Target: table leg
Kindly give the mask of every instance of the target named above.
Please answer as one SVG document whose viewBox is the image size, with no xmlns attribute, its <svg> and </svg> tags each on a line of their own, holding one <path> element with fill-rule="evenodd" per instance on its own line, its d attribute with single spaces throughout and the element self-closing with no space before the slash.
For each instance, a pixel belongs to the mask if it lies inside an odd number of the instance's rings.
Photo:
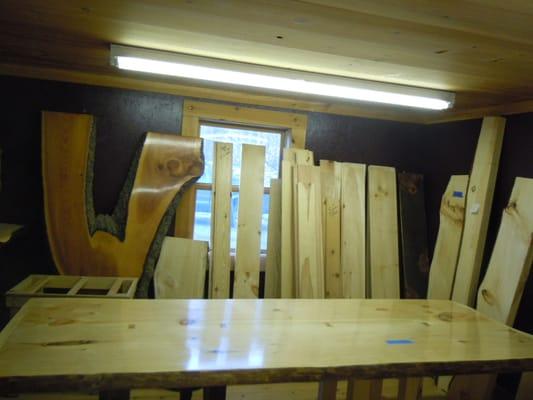
<svg viewBox="0 0 533 400">
<path fill-rule="evenodd" d="M 211 387 L 207 387 L 203 389 L 203 399 L 206 400 L 225 400 L 226 398 L 226 386 L 215 386 Z"/>
<path fill-rule="evenodd" d="M 99 394 L 99 400 L 129 400 L 130 398 L 130 392 L 127 388 L 126 390 L 118 390 L 100 391 Z"/>
</svg>

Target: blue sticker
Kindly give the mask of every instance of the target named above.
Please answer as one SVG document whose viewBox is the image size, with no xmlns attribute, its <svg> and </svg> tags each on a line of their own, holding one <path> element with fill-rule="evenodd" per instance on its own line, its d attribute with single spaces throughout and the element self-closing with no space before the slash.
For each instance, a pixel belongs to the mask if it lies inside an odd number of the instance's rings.
<svg viewBox="0 0 533 400">
<path fill-rule="evenodd" d="M 453 197 L 463 198 L 464 194 L 463 196 L 463 192 L 459 191 L 454 191 L 453 193 Z"/>
<path fill-rule="evenodd" d="M 414 341 L 409 339 L 408 339 L 390 339 L 385 341 L 387 342 L 385 343 L 392 345 L 412 344 L 414 343 Z"/>
</svg>

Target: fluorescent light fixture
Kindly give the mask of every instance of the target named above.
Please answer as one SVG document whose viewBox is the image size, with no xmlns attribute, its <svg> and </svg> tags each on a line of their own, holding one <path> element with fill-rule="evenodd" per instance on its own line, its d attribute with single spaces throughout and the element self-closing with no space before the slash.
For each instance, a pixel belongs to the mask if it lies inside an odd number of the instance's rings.
<svg viewBox="0 0 533 400">
<path fill-rule="evenodd" d="M 437 90 L 400 85 L 292 70 L 190 55 L 116 45 L 111 45 L 111 63 L 121 69 L 171 76 L 182 78 L 222 83 L 232 85 L 266 89 L 278 91 L 388 104 L 436 110 L 444 110 L 452 107 L 455 97 L 453 93 Z"/>
</svg>

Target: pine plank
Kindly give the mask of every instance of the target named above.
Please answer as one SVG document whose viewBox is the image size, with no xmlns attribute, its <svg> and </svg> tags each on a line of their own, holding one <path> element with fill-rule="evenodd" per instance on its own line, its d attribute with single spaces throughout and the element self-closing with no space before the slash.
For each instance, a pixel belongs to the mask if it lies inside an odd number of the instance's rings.
<svg viewBox="0 0 533 400">
<path fill-rule="evenodd" d="M 325 298 L 339 298 L 343 297 L 342 289 L 343 289 L 341 262 L 341 171 L 342 163 L 325 160 L 320 160 L 320 167 L 321 179 L 323 236 L 324 250 L 325 288 Z"/>
<path fill-rule="evenodd" d="M 241 178 L 240 182 L 237 239 L 233 298 L 257 298 L 259 293 L 260 245 L 262 210 L 264 187 L 265 147 L 253 145 L 242 145 Z"/>
<path fill-rule="evenodd" d="M 484 117 L 482 125 L 470 178 L 466 203 L 466 210 L 465 223 L 456 273 L 459 278 L 455 282 L 452 296 L 453 300 L 473 307 L 478 284 L 479 276 L 483 255 L 495 184 L 503 139 L 505 123 L 505 118 L 499 117 Z"/>
<path fill-rule="evenodd" d="M 165 237 L 155 271 L 154 278 L 155 298 L 166 298 L 181 299 L 204 298 L 205 279 L 208 263 L 208 242 L 172 237 Z"/>
<path fill-rule="evenodd" d="M 515 318 L 530 271 L 533 260 L 533 207 L 533 179 L 517 177 L 507 207 L 504 209 L 498 234 L 484 279 L 479 289 L 477 299 L 477 310 L 489 317 L 510 326 L 514 324 Z M 497 375 L 476 375 L 472 376 L 458 376 L 452 382 L 449 393 L 450 399 L 461 399 L 466 392 L 472 398 L 481 399 L 490 399 L 496 384 Z"/>
<path fill-rule="evenodd" d="M 432 299 L 443 299 L 447 300 L 451 298 L 452 293 L 464 224 L 466 194 L 468 183 L 468 175 L 452 175 L 442 198 L 440 209 L 440 224 L 429 274 L 428 293 L 427 298 Z"/>
<path fill-rule="evenodd" d="M 368 230 L 369 252 L 370 284 L 371 289 L 370 294 L 372 298 L 400 298 L 398 232 L 397 213 L 396 173 L 394 167 L 368 166 Z"/>
<path fill-rule="evenodd" d="M 277 179 L 272 179 L 270 189 L 270 201 L 268 227 L 267 252 L 265 268 L 265 298 L 277 298 L 281 297 L 280 262 L 281 255 L 280 251 L 281 243 L 281 180 Z"/>
<path fill-rule="evenodd" d="M 533 392 L 533 372 L 527 372 L 523 373 L 520 381 L 515 400 L 530 400 L 531 396 Z"/>
<path fill-rule="evenodd" d="M 343 298 L 366 298 L 366 165 L 362 164 L 343 163 L 341 175 L 341 265 L 343 285 Z"/>
<path fill-rule="evenodd" d="M 230 143 L 215 143 L 213 159 L 214 159 L 212 180 L 213 184 L 211 214 L 211 242 L 212 250 L 209 274 L 209 298 L 217 298 L 224 299 L 229 298 L 230 292 L 230 271 L 231 267 L 230 248 L 231 216 L 232 169 L 233 145 Z"/>
<path fill-rule="evenodd" d="M 514 322 L 526 282 L 528 278 L 533 260 L 533 179 L 517 177 L 515 181 L 509 202 L 503 212 L 499 230 L 486 273 L 478 292 L 477 301 L 477 310 L 490 317 L 511 326 Z"/>
<path fill-rule="evenodd" d="M 298 164 L 303 165 L 313 165 L 313 153 L 307 150 L 290 148 L 284 149 L 282 165 L 282 192 L 281 225 L 281 298 L 292 298 L 296 296 L 296 272 L 295 263 L 297 247 L 295 243 L 296 231 L 295 232 L 296 206 L 295 196 L 296 188 L 294 166 Z"/>
<path fill-rule="evenodd" d="M 370 380 L 366 379 L 356 379 L 348 382 L 347 395 L 347 400 L 381 400 L 381 396 L 383 385 L 383 380 L 379 379 L 374 379 Z"/>
<path fill-rule="evenodd" d="M 423 175 L 414 173 L 403 172 L 398 174 L 399 220 L 400 218 L 401 244 L 402 248 L 403 298 L 426 298 L 428 281 L 429 267 L 428 246 L 427 239 L 428 235 L 426 222 L 424 188 L 424 179 Z"/>
<path fill-rule="evenodd" d="M 298 294 L 300 298 L 323 298 L 325 293 L 324 280 L 323 245 L 322 232 L 321 198 L 320 175 L 320 168 L 312 166 L 297 166 L 297 214 L 296 222 L 298 235 L 296 239 L 297 247 L 297 272 L 299 289 Z"/>
</svg>

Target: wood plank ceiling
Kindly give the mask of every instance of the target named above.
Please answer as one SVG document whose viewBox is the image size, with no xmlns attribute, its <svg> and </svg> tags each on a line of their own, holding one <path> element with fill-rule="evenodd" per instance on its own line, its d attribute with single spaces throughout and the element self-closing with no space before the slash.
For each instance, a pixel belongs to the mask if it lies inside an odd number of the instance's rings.
<svg viewBox="0 0 533 400">
<path fill-rule="evenodd" d="M 0 73 L 147 89 L 239 101 L 244 99 L 261 104 L 275 104 L 286 107 L 423 122 L 480 116 L 485 113 L 506 113 L 533 110 L 533 2 L 529 0 L 453 0 L 445 1 L 423 0 L 309 0 L 303 1 L 281 0 L 128 0 L 1 0 L 0 5 Z M 283 96 L 277 101 L 271 93 L 224 91 L 194 82 L 175 81 L 116 71 L 109 64 L 109 43 L 114 43 L 195 54 L 296 69 L 455 91 L 457 95 L 456 108 L 450 112 L 424 112 L 323 99 Z"/>
</svg>

